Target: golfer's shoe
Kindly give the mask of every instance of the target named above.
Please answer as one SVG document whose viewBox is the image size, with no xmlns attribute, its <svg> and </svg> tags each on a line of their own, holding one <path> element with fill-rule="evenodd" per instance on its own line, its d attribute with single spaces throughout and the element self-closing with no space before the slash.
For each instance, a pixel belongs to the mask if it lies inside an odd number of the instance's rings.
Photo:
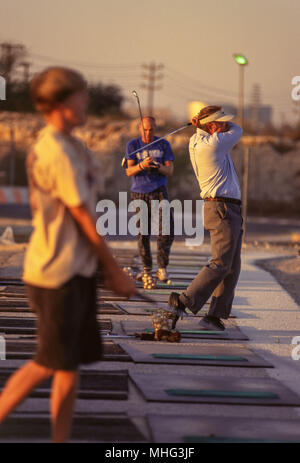
<svg viewBox="0 0 300 463">
<path fill-rule="evenodd" d="M 139 273 L 138 274 L 136 277 L 136 281 L 142 281 L 144 276 L 151 276 L 151 269 L 147 268 L 143 268 L 143 270 Z"/>
<path fill-rule="evenodd" d="M 156 273 L 156 276 L 160 281 L 165 282 L 168 280 L 168 274 L 166 268 L 159 268 Z"/>
<path fill-rule="evenodd" d="M 200 320 L 199 325 L 202 330 L 217 331 L 223 331 L 225 330 L 225 326 L 221 320 L 220 318 L 210 316 L 206 315 Z"/>
<path fill-rule="evenodd" d="M 172 310 L 172 317 L 171 315 L 172 321 L 172 329 L 175 329 L 177 322 L 179 318 L 183 318 L 184 314 L 186 314 L 184 304 L 180 301 L 179 297 L 179 293 L 173 292 L 169 295 L 168 301 L 168 305 Z"/>
</svg>

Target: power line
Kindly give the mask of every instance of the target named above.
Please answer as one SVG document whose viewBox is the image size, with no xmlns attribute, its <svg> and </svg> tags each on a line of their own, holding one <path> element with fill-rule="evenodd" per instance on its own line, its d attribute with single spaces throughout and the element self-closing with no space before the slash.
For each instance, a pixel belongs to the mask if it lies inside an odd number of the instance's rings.
<svg viewBox="0 0 300 463">
<path fill-rule="evenodd" d="M 147 70 L 147 74 L 142 75 L 143 79 L 147 82 L 142 84 L 142 88 L 145 88 L 148 92 L 148 113 L 151 117 L 153 115 L 154 93 L 157 90 L 159 90 L 163 87 L 160 85 L 156 85 L 156 81 L 160 81 L 163 77 L 163 73 L 159 74 L 157 73 L 164 68 L 164 64 L 157 64 L 153 62 L 149 64 L 143 64 L 142 67 Z"/>
<path fill-rule="evenodd" d="M 210 98 L 220 99 L 220 96 L 216 93 L 211 91 L 203 90 L 200 85 L 197 89 L 196 89 L 178 84 L 171 76 L 167 74 L 166 78 L 171 80 L 170 86 L 171 85 L 172 85 L 178 88 L 182 91 L 187 95 L 189 95 L 189 99 L 195 99 L 195 95 L 199 95 L 200 100 L 201 99 L 205 98 L 212 99 Z M 232 101 L 232 97 L 229 97 L 223 94 L 222 93 L 222 97 L 223 101 L 224 99 Z"/>
<path fill-rule="evenodd" d="M 33 53 L 30 53 L 31 56 L 39 60 L 59 63 L 68 64 L 81 67 L 101 68 L 110 69 L 116 69 L 135 68 L 139 68 L 141 64 L 135 63 L 120 64 L 116 65 L 114 64 L 92 63 L 86 63 L 66 60 L 42 55 Z"/>
<path fill-rule="evenodd" d="M 220 88 L 209 86 L 206 84 L 204 84 L 198 80 L 187 75 L 179 71 L 177 71 L 173 69 L 168 66 L 168 68 L 172 73 L 172 77 L 174 78 L 173 74 L 177 74 L 178 77 L 182 79 L 183 77 L 185 84 L 186 85 L 187 85 L 187 81 L 193 82 L 193 86 L 200 87 L 212 92 L 216 93 L 220 93 L 223 95 L 225 94 L 232 97 L 236 97 L 237 93 L 236 92 L 228 91 L 225 90 Z"/>
<path fill-rule="evenodd" d="M 196 79 L 170 67 L 171 66 L 167 65 L 166 68 L 172 72 L 172 77 L 177 79 L 183 79 L 185 84 L 186 85 L 187 85 L 187 81 L 193 82 L 192 86 L 201 86 L 201 87 L 213 92 L 219 93 L 223 95 L 227 95 L 232 97 L 237 98 L 237 92 L 222 89 L 204 84 Z M 270 97 L 274 98 L 275 96 L 274 94 L 270 95 L 268 94 L 264 94 L 266 98 Z M 246 95 L 251 98 L 251 92 L 247 92 Z M 175 73 L 175 77 L 174 76 Z"/>
</svg>

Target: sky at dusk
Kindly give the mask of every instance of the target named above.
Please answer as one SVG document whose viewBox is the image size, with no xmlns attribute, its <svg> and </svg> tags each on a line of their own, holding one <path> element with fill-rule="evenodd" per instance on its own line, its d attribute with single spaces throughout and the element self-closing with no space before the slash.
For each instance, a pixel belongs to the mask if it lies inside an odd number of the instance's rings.
<svg viewBox="0 0 300 463">
<path fill-rule="evenodd" d="M 224 0 L 205 1 L 153 0 L 148 2 L 135 0 L 106 2 L 94 0 L 1 0 L 1 21 L 0 42 L 11 41 L 24 44 L 29 52 L 28 60 L 32 63 L 31 71 L 38 71 L 51 64 L 67 65 L 79 69 L 91 81 L 113 82 L 121 86 L 128 102 L 132 101 L 130 90 L 135 89 L 139 92 L 143 106 L 147 103 L 146 91 L 141 88 L 143 70 L 141 65 L 153 61 L 164 64 L 162 89 L 156 92 L 155 101 L 156 106 L 169 108 L 181 119 L 187 118 L 186 105 L 189 100 L 200 100 L 209 103 L 237 103 L 238 67 L 231 56 L 236 52 L 245 54 L 249 61 L 245 74 L 246 103 L 250 101 L 254 83 L 261 85 L 262 103 L 273 105 L 275 113 L 274 122 L 279 123 L 285 118 L 291 122 L 295 121 L 291 92 L 292 88 L 291 81 L 293 76 L 300 75 L 300 0 Z"/>
</svg>

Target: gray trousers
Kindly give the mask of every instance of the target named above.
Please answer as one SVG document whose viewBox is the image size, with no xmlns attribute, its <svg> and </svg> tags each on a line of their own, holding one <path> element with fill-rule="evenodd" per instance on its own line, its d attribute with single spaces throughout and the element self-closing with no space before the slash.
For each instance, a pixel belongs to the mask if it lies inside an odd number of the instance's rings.
<svg viewBox="0 0 300 463">
<path fill-rule="evenodd" d="M 208 314 L 210 316 L 226 319 L 229 318 L 234 297 L 235 288 L 237 284 L 241 267 L 241 250 L 243 230 L 242 228 L 243 220 L 241 214 L 241 208 L 239 205 L 217 201 L 204 201 L 204 228 L 209 231 L 211 240 L 212 256 L 210 263 L 203 268 L 184 292 L 180 296 L 180 301 L 195 314 L 201 309 L 210 296 L 212 297 Z"/>
</svg>

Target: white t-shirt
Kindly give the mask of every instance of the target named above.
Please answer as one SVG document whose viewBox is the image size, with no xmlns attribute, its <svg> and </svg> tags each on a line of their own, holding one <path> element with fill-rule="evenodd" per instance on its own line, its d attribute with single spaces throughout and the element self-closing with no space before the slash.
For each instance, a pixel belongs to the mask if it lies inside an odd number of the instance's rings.
<svg viewBox="0 0 300 463">
<path fill-rule="evenodd" d="M 100 170 L 94 155 L 85 145 L 83 141 L 71 135 L 66 135 L 59 131 L 53 126 L 49 124 L 40 131 L 37 141 L 27 157 L 27 166 L 29 185 L 29 199 L 32 210 L 34 230 L 32 234 L 25 257 L 23 279 L 26 283 L 47 288 L 56 288 L 62 285 L 75 275 L 91 276 L 96 272 L 98 260 L 91 245 L 70 213 L 68 207 L 85 205 L 96 223 L 96 208 L 98 189 L 97 175 L 100 175 Z"/>
</svg>

